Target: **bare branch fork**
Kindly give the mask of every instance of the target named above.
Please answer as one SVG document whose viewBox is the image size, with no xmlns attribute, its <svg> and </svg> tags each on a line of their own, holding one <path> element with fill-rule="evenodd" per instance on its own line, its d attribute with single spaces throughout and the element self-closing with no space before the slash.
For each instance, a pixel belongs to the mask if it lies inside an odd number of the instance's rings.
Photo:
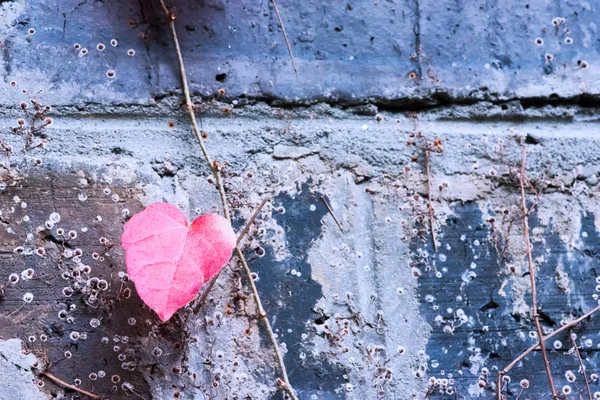
<svg viewBox="0 0 600 400">
<path fill-rule="evenodd" d="M 219 163 L 211 158 L 206 147 L 196 120 L 188 85 L 184 62 L 175 26 L 176 14 L 170 11 L 163 0 L 159 0 L 166 19 L 167 24 L 171 33 L 172 39 L 176 52 L 180 71 L 184 101 L 184 106 L 190 118 L 194 134 L 197 140 L 203 155 L 215 179 L 217 188 L 219 193 L 223 209 L 223 214 L 226 219 L 231 220 L 227 199 L 223 185 L 221 173 L 221 167 Z M 236 243 L 235 251 L 242 265 L 256 305 L 258 317 L 262 320 L 274 350 L 281 374 L 281 378 L 276 379 L 278 388 L 286 392 L 292 400 L 298 400 L 289 381 L 286 368 L 280 350 L 270 323 L 261 301 L 249 267 L 243 253 Z"/>
<path fill-rule="evenodd" d="M 269 199 L 269 197 L 265 197 L 257 208 L 252 215 L 250 219 L 246 222 L 245 226 L 242 231 L 238 236 L 236 243 L 238 247 L 247 233 L 251 226 L 266 203 Z M 220 274 L 220 270 L 215 277 L 209 283 L 201 296 L 196 302 L 196 304 L 192 307 L 194 314 L 197 314 L 202 306 L 205 302 L 207 297 L 219 276 Z"/>
<path fill-rule="evenodd" d="M 498 371 L 497 382 L 497 400 L 502 400 L 501 391 L 501 378 L 505 375 L 516 365 L 528 355 L 539 347 L 540 343 L 545 342 L 561 333 L 574 327 L 600 310 L 600 304 L 576 319 L 543 337 L 535 344 L 530 347 L 510 362 L 510 364 L 502 370 Z"/>
</svg>

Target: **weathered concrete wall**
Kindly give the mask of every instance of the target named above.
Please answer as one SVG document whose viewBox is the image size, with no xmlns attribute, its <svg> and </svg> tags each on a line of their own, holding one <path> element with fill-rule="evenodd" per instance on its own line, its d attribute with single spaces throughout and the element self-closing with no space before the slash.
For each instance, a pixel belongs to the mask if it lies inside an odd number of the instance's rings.
<svg viewBox="0 0 600 400">
<path fill-rule="evenodd" d="M 225 165 L 225 184 L 239 229 L 265 195 L 272 196 L 243 245 L 282 349 L 292 383 L 302 399 L 493 398 L 496 372 L 535 342 L 516 170 L 520 165 L 521 147 L 514 139 L 521 136 L 528 149 L 527 173 L 540 197 L 530 194 L 533 251 L 538 271 L 538 299 L 546 332 L 598 305 L 599 159 L 597 97 L 597 4 L 496 3 L 404 2 L 318 4 L 314 2 L 280 2 L 299 69 L 295 77 L 270 2 L 177 1 L 183 52 L 210 154 Z M 274 382 L 278 375 L 271 350 L 252 311 L 253 305 L 235 260 L 225 270 L 198 316 L 184 310 L 164 324 L 142 304 L 127 276 L 119 236 L 128 217 L 154 201 L 169 201 L 191 217 L 220 208 L 218 196 L 181 107 L 176 62 L 156 4 L 144 0 L 112 4 L 97 2 L 0 1 L 3 61 L 0 91 L 0 145 L 5 156 L 0 173 L 0 380 L 0 398 L 47 398 L 77 395 L 36 374 L 42 366 L 56 377 L 108 398 L 281 399 Z M 588 394 L 567 334 L 548 342 L 557 390 L 569 385 L 574 399 Z M 520 398 L 550 398 L 539 351 L 514 368 L 503 392 L 509 399 L 519 397 L 522 378 L 530 381 Z M 599 318 L 594 317 L 574 330 L 588 374 L 598 373 Z M 428 217 L 425 148 L 439 137 L 444 151 L 431 154 L 431 192 L 438 249 L 434 251 Z M 341 232 L 321 199 L 325 197 L 343 228 Z M 13 339 L 18 339 L 27 358 L 20 359 Z M 75 42 L 89 51 L 80 57 Z M 30 372 L 34 354 L 40 367 Z M 575 382 L 568 382 L 566 371 L 575 373 Z M 598 381 L 590 383 L 592 392 L 600 391 Z M 220 87 L 227 93 L 214 100 Z"/>
<path fill-rule="evenodd" d="M 374 102 L 389 106 L 417 107 L 426 104 L 446 104 L 452 101 L 469 103 L 485 100 L 502 102 L 513 99 L 564 98 L 582 102 L 599 93 L 597 68 L 599 43 L 596 22 L 598 4 L 594 2 L 549 3 L 544 1 L 468 2 L 389 1 L 374 3 L 354 1 L 331 4 L 318 1 L 287 1 L 280 4 L 300 73 L 297 78 L 292 71 L 282 35 L 270 2 L 209 0 L 203 1 L 179 0 L 173 4 L 177 7 L 181 39 L 193 91 L 204 96 L 216 96 L 219 88 L 227 89 L 227 100 L 237 100 L 239 105 L 257 99 L 272 102 L 299 103 L 328 102 L 334 104 Z M 153 105 L 153 100 L 168 96 L 180 86 L 168 33 L 162 26 L 161 10 L 156 2 L 125 0 L 116 5 L 93 1 L 40 1 L 33 2 L 3 1 L 4 64 L 1 71 L 7 81 L 13 80 L 31 90 L 52 88 L 54 106 L 82 103 Z M 3 105 L 13 105 L 17 96 L 5 85 L 2 89 Z M 109 68 L 117 73 L 112 80 L 105 75 Z M 105 50 L 97 51 L 97 44 L 104 44 Z M 128 49 L 134 49 L 135 55 L 127 57 Z"/>
</svg>

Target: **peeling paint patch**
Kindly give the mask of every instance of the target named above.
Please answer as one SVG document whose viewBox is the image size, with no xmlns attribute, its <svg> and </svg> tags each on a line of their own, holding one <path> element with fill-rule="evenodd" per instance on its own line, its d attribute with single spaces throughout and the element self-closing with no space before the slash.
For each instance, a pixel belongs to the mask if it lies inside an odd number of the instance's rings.
<svg viewBox="0 0 600 400">
<path fill-rule="evenodd" d="M 313 310 L 322 295 L 322 286 L 311 278 L 312 267 L 308 262 L 308 252 L 314 242 L 321 236 L 322 219 L 328 212 L 320 200 L 321 195 L 305 182 L 295 193 L 281 193 L 272 202 L 284 208 L 285 213 L 275 212 L 273 216 L 279 226 L 285 230 L 285 246 L 289 256 L 282 260 L 277 260 L 275 253 L 279 244 L 271 242 L 265 249 L 267 253 L 262 257 L 248 256 L 253 270 L 257 272 L 260 278 L 257 285 L 279 341 L 285 352 L 285 360 L 289 370 L 290 379 L 299 393 L 314 394 L 320 399 L 335 399 L 342 398 L 334 392 L 345 382 L 342 376 L 345 372 L 336 365 L 330 363 L 328 355 L 324 352 L 313 352 L 309 344 L 316 333 L 311 327 L 327 325 L 327 320 Z"/>
<path fill-rule="evenodd" d="M 454 249 L 451 256 L 441 264 L 439 257 L 415 257 L 412 263 L 419 263 L 422 271 L 418 293 L 421 300 L 421 312 L 433 329 L 427 348 L 428 358 L 436 360 L 436 364 L 426 366 L 429 377 L 454 379 L 456 393 L 471 398 L 486 398 L 494 395 L 496 373 L 537 340 L 537 336 L 530 312 L 531 299 L 526 268 L 509 269 L 524 261 L 516 243 L 507 258 L 499 254 L 492 240 L 494 233 L 475 202 L 453 206 L 454 215 L 449 216 L 441 236 L 441 249 L 448 245 Z M 536 232 L 533 254 L 537 270 L 537 297 L 543 330 L 547 333 L 598 305 L 599 279 L 597 246 L 600 242 L 595 227 L 595 215 L 589 212 L 573 219 L 572 226 L 557 229 L 551 217 L 543 227 L 535 214 L 530 215 L 530 225 Z M 520 393 L 520 379 L 528 379 L 527 395 L 542 399 L 548 391 L 547 380 L 539 352 L 534 352 L 515 367 L 509 374 L 512 378 L 511 382 L 503 382 L 503 392 L 512 399 Z M 569 351 L 572 346 L 566 334 L 560 334 L 554 345 L 549 342 L 549 356 L 558 389 L 570 383 L 565 377 L 565 371 L 578 369 L 578 359 Z M 596 349 L 600 347 L 599 321 L 596 316 L 588 323 L 573 329 L 577 334 L 576 340 L 589 371 L 597 372 L 598 360 Z M 430 243 L 414 240 L 412 246 L 414 254 L 431 253 Z M 577 242 L 561 240 L 563 230 L 572 230 L 574 225 L 579 231 Z M 477 274 L 465 284 L 465 273 L 470 263 L 476 263 Z M 436 386 L 434 398 L 443 398 L 444 391 Z M 585 394 L 583 386 L 572 390 Z"/>
</svg>

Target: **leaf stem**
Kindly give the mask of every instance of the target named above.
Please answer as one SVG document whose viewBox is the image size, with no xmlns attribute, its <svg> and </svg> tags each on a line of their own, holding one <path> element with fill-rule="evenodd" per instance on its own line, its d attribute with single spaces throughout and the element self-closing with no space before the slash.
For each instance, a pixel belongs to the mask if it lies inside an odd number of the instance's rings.
<svg viewBox="0 0 600 400">
<path fill-rule="evenodd" d="M 242 231 L 238 236 L 236 243 L 236 245 L 239 245 L 245 236 L 248 232 L 250 228 L 250 227 L 258 216 L 265 204 L 270 200 L 270 199 L 269 195 L 263 199 L 250 218 L 246 223 Z"/>
<path fill-rule="evenodd" d="M 197 123 L 191 99 L 181 50 L 175 27 L 176 14 L 170 11 L 165 4 L 164 0 L 159 0 L 164 13 L 169 27 L 176 52 L 181 76 L 182 88 L 185 101 L 185 108 L 189 115 L 191 122 L 194 134 L 198 142 L 204 157 L 215 178 L 223 209 L 223 214 L 226 219 L 231 220 L 229 210 L 227 199 L 223 185 L 220 166 L 217 162 L 212 160 L 208 152 Z M 286 392 L 292 400 L 298 400 L 289 381 L 286 368 L 280 350 L 269 321 L 263 307 L 249 267 L 243 253 L 240 248 L 236 244 L 236 252 L 243 266 L 257 309 L 258 315 L 263 321 L 268 335 L 273 347 L 283 380 L 278 379 L 278 387 Z"/>
</svg>

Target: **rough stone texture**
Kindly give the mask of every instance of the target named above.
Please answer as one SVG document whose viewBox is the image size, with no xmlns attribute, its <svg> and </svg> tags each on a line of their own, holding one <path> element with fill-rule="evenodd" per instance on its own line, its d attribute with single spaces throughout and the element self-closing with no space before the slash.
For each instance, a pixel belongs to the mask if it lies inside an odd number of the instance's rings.
<svg viewBox="0 0 600 400">
<path fill-rule="evenodd" d="M 35 400 L 43 400 L 48 398 L 38 390 L 35 384 L 35 379 L 31 371 L 33 365 L 37 362 L 36 358 L 32 354 L 24 355 L 21 350 L 21 343 L 18 339 L 0 340 L 0 370 L 3 382 L 2 395 L 5 398 L 25 398 Z"/>
<path fill-rule="evenodd" d="M 522 150 L 515 137 L 528 147 L 527 173 L 539 197 L 529 188 L 530 222 L 543 327 L 547 332 L 598 305 L 600 207 L 598 201 L 599 161 L 597 95 L 597 3 L 573 2 L 557 5 L 541 2 L 470 3 L 442 2 L 283 2 L 279 3 L 300 71 L 295 77 L 270 2 L 182 1 L 177 2 L 178 26 L 189 76 L 211 155 L 224 166 L 225 183 L 238 232 L 265 195 L 272 197 L 242 244 L 277 335 L 291 380 L 301 399 L 491 398 L 496 391 L 495 374 L 535 341 L 517 175 Z M 143 305 L 127 277 L 119 237 L 127 217 L 154 201 L 169 201 L 190 217 L 220 210 L 219 199 L 180 103 L 178 71 L 156 2 L 45 1 L 0 1 L 1 64 L 0 107 L 0 276 L 0 350 L 18 344 L 44 362 L 33 374 L 44 368 L 64 380 L 108 398 L 281 399 L 274 382 L 280 373 L 236 260 L 226 267 L 199 315 L 184 309 L 165 324 Z M 76 395 L 41 377 L 0 362 L 0 398 L 72 397 Z M 539 352 L 534 352 L 510 372 L 512 380 L 501 389 L 508 398 L 550 398 Z M 569 385 L 574 399 L 587 396 L 579 366 L 566 333 L 548 342 L 557 390 Z M 589 375 L 598 372 L 598 315 L 573 330 Z M 443 151 L 430 153 L 430 194 L 427 189 L 426 152 L 439 137 Z M 427 203 L 431 194 L 438 248 L 434 251 Z M 75 42 L 90 51 L 79 58 Z M 521 393 L 520 380 L 528 378 L 530 386 Z M 591 382 L 591 392 L 600 391 L 598 380 Z M 567 371 L 575 373 L 575 382 L 568 382 Z"/>
</svg>

